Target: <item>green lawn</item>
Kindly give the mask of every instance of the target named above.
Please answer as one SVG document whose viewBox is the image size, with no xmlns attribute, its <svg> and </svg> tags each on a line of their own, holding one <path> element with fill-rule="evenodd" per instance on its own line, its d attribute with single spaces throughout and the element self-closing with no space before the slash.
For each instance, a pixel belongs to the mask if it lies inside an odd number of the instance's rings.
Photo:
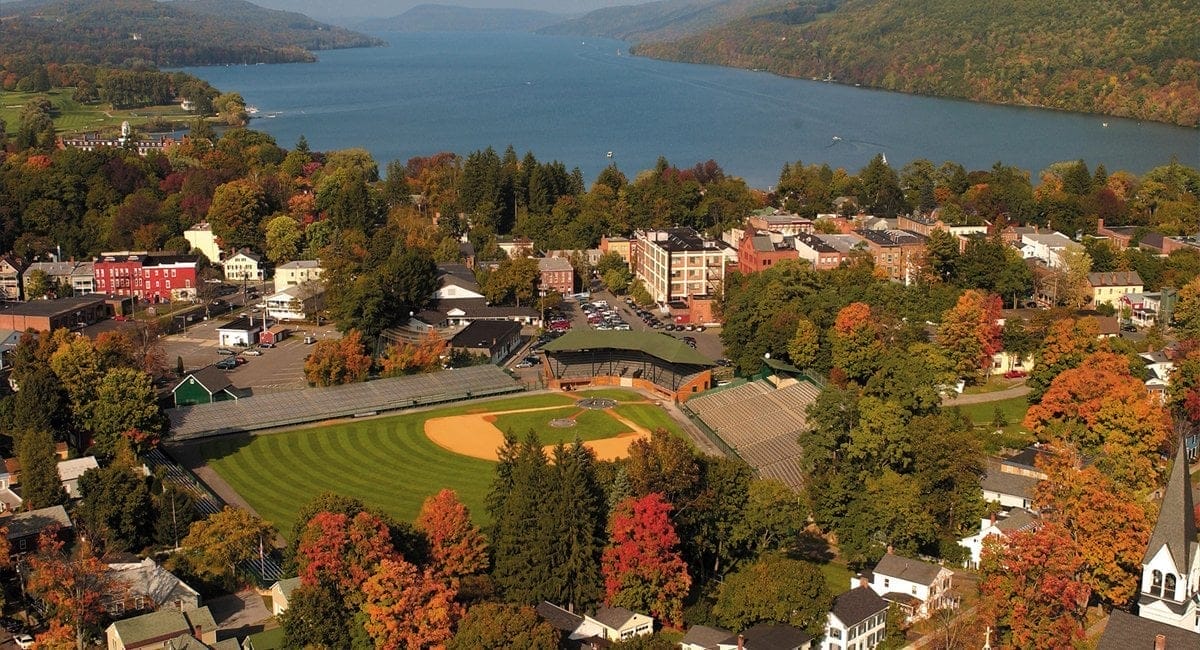
<svg viewBox="0 0 1200 650">
<path fill-rule="evenodd" d="M 826 579 L 827 584 L 834 595 L 839 595 L 850 590 L 850 581 L 854 574 L 848 567 L 843 564 L 832 562 L 828 562 L 817 565 Z"/>
<path fill-rule="evenodd" d="M 325 490 L 356 497 L 405 521 L 414 520 L 423 499 L 443 488 L 455 489 L 477 523 L 488 522 L 484 499 L 492 481 L 494 463 L 449 452 L 434 444 L 423 433 L 426 419 L 455 415 L 557 406 L 562 409 L 513 415 L 536 416 L 543 424 L 560 412 L 569 414 L 579 412 L 573 405 L 578 396 L 543 394 L 465 404 L 432 411 L 345 422 L 266 435 L 219 437 L 201 444 L 199 453 L 257 512 L 285 533 L 289 532 L 298 507 Z M 681 430 L 661 408 L 648 404 L 626 404 L 615 407 L 625 417 L 651 429 L 662 426 L 681 434 Z M 627 428 L 602 411 L 588 411 L 584 415 L 594 427 L 611 427 L 610 431 L 623 431 Z M 557 430 L 569 440 L 588 426 Z"/>
<path fill-rule="evenodd" d="M 975 422 L 981 433 L 986 452 L 994 453 L 1002 448 L 1023 448 L 1032 442 L 1032 436 L 1021 424 L 1030 405 L 1025 395 L 1004 400 L 959 406 L 962 413 Z M 992 424 L 995 417 L 996 408 L 1000 410 L 1007 422 L 1002 434 L 995 434 Z"/>
<path fill-rule="evenodd" d="M 6 122 L 8 131 L 15 133 L 22 106 L 31 99 L 40 95 L 48 98 L 54 108 L 54 124 L 59 131 L 69 133 L 110 129 L 117 129 L 124 120 L 136 126 L 154 117 L 161 117 L 170 121 L 189 122 L 195 118 L 195 114 L 184 111 L 176 104 L 124 110 L 113 110 L 106 104 L 80 104 L 72 99 L 75 88 L 62 88 L 42 93 L 20 92 L 0 92 L 0 118 Z"/>
<path fill-rule="evenodd" d="M 530 429 L 534 430 L 544 444 L 570 443 L 577 437 L 583 441 L 597 440 L 612 437 L 629 432 L 629 428 L 602 411 L 580 408 L 575 405 L 559 409 L 500 415 L 496 417 L 495 426 L 503 432 L 510 432 L 519 437 L 524 436 Z M 558 428 L 550 425 L 550 419 L 573 418 L 577 425 L 570 428 Z"/>
<path fill-rule="evenodd" d="M 614 400 L 618 402 L 633 402 L 646 401 L 647 397 L 634 391 L 622 389 L 595 389 L 583 391 L 578 395 L 583 398 L 594 398 L 601 399 L 605 398 Z"/>
</svg>

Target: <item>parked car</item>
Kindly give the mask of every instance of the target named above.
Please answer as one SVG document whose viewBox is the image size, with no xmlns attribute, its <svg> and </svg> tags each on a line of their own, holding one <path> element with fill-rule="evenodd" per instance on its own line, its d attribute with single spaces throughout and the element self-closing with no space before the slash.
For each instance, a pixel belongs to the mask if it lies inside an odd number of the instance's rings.
<svg viewBox="0 0 1200 650">
<path fill-rule="evenodd" d="M 236 355 L 236 352 L 234 350 L 227 348 L 217 348 L 217 354 L 221 355 L 230 356 Z"/>
<path fill-rule="evenodd" d="M 270 349 L 275 347 L 275 344 L 270 342 L 264 342 L 259 344 L 259 347 L 265 349 Z"/>
<path fill-rule="evenodd" d="M 232 370 L 236 368 L 238 364 L 237 365 L 236 357 L 229 357 L 218 361 L 215 365 L 215 367 L 222 370 Z"/>
<path fill-rule="evenodd" d="M 264 353 L 259 349 L 255 348 L 256 349 L 249 349 L 243 352 L 244 355 L 251 356 L 260 356 Z"/>
<path fill-rule="evenodd" d="M 1026 377 L 1028 373 L 1024 370 L 1014 369 L 1003 374 L 1004 378 L 1009 379 L 1014 379 Z"/>
<path fill-rule="evenodd" d="M 28 634 L 18 634 L 13 637 L 14 642 L 23 650 L 26 650 L 34 645 L 34 638 Z"/>
<path fill-rule="evenodd" d="M 303 340 L 304 344 L 306 345 L 313 344 L 317 341 L 316 337 L 312 336 L 305 336 Z"/>
<path fill-rule="evenodd" d="M 234 360 L 237 365 L 241 365 L 247 363 L 247 359 L 245 357 L 241 356 L 237 356 L 233 358 L 235 359 Z"/>
<path fill-rule="evenodd" d="M 1138 330 L 1136 326 L 1132 324 L 1123 324 L 1120 329 L 1125 332 L 1137 332 Z"/>
</svg>

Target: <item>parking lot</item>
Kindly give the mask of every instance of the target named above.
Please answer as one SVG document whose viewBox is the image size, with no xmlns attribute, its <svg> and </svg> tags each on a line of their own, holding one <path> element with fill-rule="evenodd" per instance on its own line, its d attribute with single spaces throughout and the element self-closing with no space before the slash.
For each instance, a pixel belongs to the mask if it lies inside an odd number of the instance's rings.
<svg viewBox="0 0 1200 650">
<path fill-rule="evenodd" d="M 341 336 L 331 324 L 318 327 L 308 323 L 295 323 L 292 334 L 271 349 L 263 349 L 260 356 L 240 354 L 247 361 L 228 373 L 231 382 L 238 388 L 250 388 L 257 394 L 303 388 L 306 384 L 303 373 L 304 361 L 312 347 L 303 343 L 305 335 L 311 335 L 318 339 L 337 338 Z M 226 357 L 218 354 L 217 327 L 243 314 L 244 310 L 235 311 L 190 325 L 182 333 L 164 337 L 163 342 L 168 367 L 174 369 L 177 357 L 183 359 L 185 370 L 193 370 L 213 364 Z"/>
</svg>

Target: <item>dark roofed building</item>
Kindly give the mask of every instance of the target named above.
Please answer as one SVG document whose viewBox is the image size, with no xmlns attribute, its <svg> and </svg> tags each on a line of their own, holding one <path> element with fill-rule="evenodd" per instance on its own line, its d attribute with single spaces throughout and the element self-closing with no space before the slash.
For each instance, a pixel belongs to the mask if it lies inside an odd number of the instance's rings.
<svg viewBox="0 0 1200 650">
<path fill-rule="evenodd" d="M 51 300 L 38 300 L 22 303 L 8 303 L 0 304 L 0 328 L 21 331 L 32 329 L 36 331 L 47 332 L 62 328 L 72 329 L 81 325 L 89 325 L 106 318 L 109 312 L 105 296 L 96 294 L 89 294 L 81 296 Z"/>
<path fill-rule="evenodd" d="M 864 240 L 868 250 L 874 259 L 876 268 L 884 270 L 892 281 L 906 281 L 911 278 L 926 252 L 926 241 L 924 237 L 909 231 L 895 229 L 879 230 L 861 229 L 854 232 Z"/>
<path fill-rule="evenodd" d="M 214 366 L 207 367 L 188 373 L 172 390 L 174 401 L 176 407 L 238 399 L 239 395 L 226 374 Z"/>
<path fill-rule="evenodd" d="M 46 508 L 17 513 L 6 521 L 6 535 L 10 545 L 10 552 L 13 556 L 36 551 L 38 547 L 38 539 L 42 532 L 54 527 L 58 527 L 61 540 L 68 535 L 72 526 L 71 520 L 63 506 L 59 505 Z"/>
<path fill-rule="evenodd" d="M 553 627 L 563 633 L 564 639 L 574 632 L 583 623 L 583 617 L 570 612 L 564 609 L 546 601 L 542 601 L 535 608 L 539 616 L 546 620 Z"/>
<path fill-rule="evenodd" d="M 738 244 L 738 268 L 744 275 L 764 270 L 785 259 L 798 259 L 799 255 L 792 237 L 782 235 L 777 233 L 747 230 Z"/>
<path fill-rule="evenodd" d="M 910 621 L 923 619 L 940 609 L 953 606 L 954 602 L 950 594 L 953 572 L 942 566 L 889 553 L 882 557 L 873 570 L 870 581 L 870 588 L 885 600 L 898 603 Z"/>
<path fill-rule="evenodd" d="M 790 625 L 773 623 L 761 623 L 731 636 L 719 643 L 718 647 L 722 650 L 808 650 L 811 646 L 812 637 L 802 629 Z"/>
<path fill-rule="evenodd" d="M 451 339 L 449 347 L 455 350 L 463 350 L 470 354 L 487 356 L 491 363 L 498 364 L 506 358 L 520 345 L 521 339 L 520 335 L 522 327 L 519 323 L 508 320 L 477 320 L 471 322 Z"/>
<path fill-rule="evenodd" d="M 825 637 L 839 648 L 874 648 L 882 641 L 885 635 L 887 614 L 889 603 L 874 592 L 864 581 L 864 585 L 850 590 L 836 597 L 828 617 Z"/>
<path fill-rule="evenodd" d="M 718 650 L 720 642 L 731 637 L 732 633 L 726 630 L 700 625 L 691 626 L 680 642 L 681 650 Z"/>
<path fill-rule="evenodd" d="M 541 312 L 529 306 L 490 305 L 486 299 L 478 298 L 434 299 L 426 309 L 414 314 L 414 318 L 430 327 L 438 328 L 465 325 L 477 320 L 509 320 L 528 325 L 540 325 Z"/>
<path fill-rule="evenodd" d="M 1200 634 L 1160 622 L 1136 616 L 1118 609 L 1112 609 L 1107 625 L 1098 642 L 1097 650 L 1167 650 L 1200 648 Z M 1161 637 L 1162 644 L 1158 643 Z"/>
</svg>

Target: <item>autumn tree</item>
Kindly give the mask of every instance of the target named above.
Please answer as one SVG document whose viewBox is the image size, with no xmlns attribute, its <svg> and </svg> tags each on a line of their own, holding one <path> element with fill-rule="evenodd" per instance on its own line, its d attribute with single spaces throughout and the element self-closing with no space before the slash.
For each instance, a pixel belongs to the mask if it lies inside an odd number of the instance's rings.
<svg viewBox="0 0 1200 650">
<path fill-rule="evenodd" d="M 1099 339 L 1099 323 L 1094 317 L 1085 317 L 1080 319 L 1061 319 L 1052 323 L 1041 347 L 1035 354 L 1035 365 L 1026 384 L 1030 387 L 1029 398 L 1031 402 L 1038 401 L 1055 378 L 1065 370 L 1079 366 L 1083 359 L 1094 352 L 1108 349 L 1107 343 Z"/>
<path fill-rule="evenodd" d="M 981 557 L 981 607 L 999 635 L 999 646 L 1069 650 L 1083 637 L 1083 626 L 1090 594 L 1088 586 L 1079 578 L 1084 562 L 1076 551 L 1068 533 L 1059 524 L 1047 523 L 1035 530 L 1014 532 L 1002 541 L 993 536 L 986 539 Z"/>
<path fill-rule="evenodd" d="M 799 368 L 804 368 L 812 366 L 816 359 L 820 349 L 819 330 L 809 319 L 801 319 L 797 324 L 795 333 L 788 345 L 788 353 L 793 365 Z"/>
<path fill-rule="evenodd" d="M 681 626 L 683 601 L 692 583 L 687 567 L 678 550 L 679 538 L 670 519 L 671 505 L 659 494 L 653 493 L 643 497 L 627 499 L 619 504 L 613 513 L 609 524 L 610 542 L 603 555 L 602 568 L 605 585 L 605 603 L 610 606 L 622 606 L 635 611 L 647 611 L 668 625 Z"/>
<path fill-rule="evenodd" d="M 454 581 L 484 571 L 488 565 L 487 543 L 478 528 L 472 523 L 466 506 L 461 503 L 453 490 L 444 489 L 425 500 L 417 517 L 416 526 L 428 538 L 432 566 L 440 577 Z"/>
<path fill-rule="evenodd" d="M 259 223 L 269 212 L 267 197 L 260 184 L 248 179 L 239 179 L 224 184 L 216 188 L 207 216 L 207 221 L 211 224 L 213 233 L 221 241 L 225 248 L 238 249 L 246 246 L 261 251 L 264 236 Z"/>
<path fill-rule="evenodd" d="M 87 541 L 78 542 L 70 553 L 65 550 L 56 526 L 43 532 L 39 538 L 38 551 L 29 561 L 29 569 L 26 587 L 30 594 L 46 602 L 51 607 L 50 616 L 61 626 L 74 630 L 76 650 L 84 650 L 89 627 L 99 622 L 105 613 L 102 604 L 111 584 L 107 565 L 95 555 Z"/>
<path fill-rule="evenodd" d="M 877 368 L 884 351 L 877 322 L 872 316 L 870 306 L 859 301 L 843 307 L 838 313 L 830 335 L 832 346 L 833 365 L 841 370 L 849 380 L 865 384 Z"/>
<path fill-rule="evenodd" d="M 264 227 L 265 233 L 265 254 L 272 263 L 279 265 L 295 260 L 299 257 L 303 241 L 303 232 L 297 220 L 288 215 L 280 215 L 269 220 Z"/>
<path fill-rule="evenodd" d="M 482 603 L 471 608 L 459 622 L 456 633 L 447 645 L 448 650 L 506 650 L 510 648 L 521 648 L 531 650 L 558 650 L 561 635 L 559 631 L 539 616 L 533 607 L 501 603 Z"/>
<path fill-rule="evenodd" d="M 1142 381 L 1132 376 L 1126 357 L 1106 352 L 1097 352 L 1084 359 L 1079 367 L 1063 371 L 1053 381 L 1040 402 L 1029 409 L 1023 422 L 1043 441 L 1063 440 L 1075 445 L 1086 454 L 1098 454 L 1097 464 L 1120 485 L 1137 492 L 1156 485 L 1160 475 L 1156 461 L 1168 448 L 1171 432 L 1169 417 L 1159 401 L 1149 395 Z"/>
<path fill-rule="evenodd" d="M 1001 328 L 998 323 L 1001 307 L 1000 297 L 975 290 L 967 290 L 960 296 L 955 306 L 946 312 L 938 329 L 938 343 L 946 353 L 959 376 L 977 380 L 986 376 L 991 366 L 993 355 L 1001 350 Z"/>
<path fill-rule="evenodd" d="M 276 534 L 271 525 L 244 509 L 227 506 L 223 509 L 191 524 L 188 535 L 180 543 L 180 555 L 196 574 L 209 579 L 225 580 L 228 585 L 237 574 L 239 564 L 255 559 L 264 547 L 270 545 Z"/>
<path fill-rule="evenodd" d="M 453 628 L 462 614 L 462 607 L 455 600 L 457 590 L 431 571 L 421 572 L 418 568 L 402 559 L 383 559 L 373 574 L 362 584 L 363 610 L 366 614 L 365 629 L 379 648 L 428 648 L 444 646 L 451 638 Z"/>
<path fill-rule="evenodd" d="M 759 623 L 782 623 L 801 628 L 813 636 L 820 635 L 825 626 L 827 613 L 834 599 L 821 571 L 812 563 L 791 559 L 779 553 L 767 553 L 753 563 L 742 566 L 727 576 L 720 586 L 713 613 L 724 627 L 734 630 L 744 630 Z"/>
<path fill-rule="evenodd" d="M 383 560 L 397 556 L 386 523 L 378 517 L 366 512 L 360 512 L 352 517 L 339 513 L 322 512 L 310 520 L 301 536 L 297 551 L 297 568 L 303 585 L 332 585 L 349 607 L 357 606 L 361 601 L 360 588 Z"/>
<path fill-rule="evenodd" d="M 383 376 L 390 377 L 416 373 L 433 372 L 442 369 L 442 359 L 449 342 L 432 329 L 417 342 L 398 342 L 389 346 L 380 361 Z"/>
<path fill-rule="evenodd" d="M 365 381 L 372 364 L 371 356 L 364 352 L 364 348 L 359 331 L 352 330 L 340 339 L 318 341 L 305 362 L 305 377 L 311 386 L 330 386 Z"/>
<path fill-rule="evenodd" d="M 105 453 L 112 453 L 117 440 L 126 431 L 134 429 L 146 432 L 159 432 L 165 427 L 165 418 L 157 402 L 157 395 L 150 376 L 143 371 L 127 368 L 118 368 L 108 371 L 96 388 L 96 402 L 89 415 L 87 423 L 94 436 L 96 447 Z"/>
</svg>

